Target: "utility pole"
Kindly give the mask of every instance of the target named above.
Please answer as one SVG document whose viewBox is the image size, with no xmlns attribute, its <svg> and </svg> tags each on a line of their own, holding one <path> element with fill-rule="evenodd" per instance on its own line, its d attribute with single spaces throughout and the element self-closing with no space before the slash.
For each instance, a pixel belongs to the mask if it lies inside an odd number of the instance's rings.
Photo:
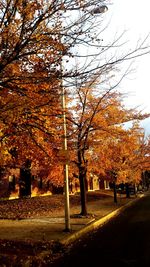
<svg viewBox="0 0 150 267">
<path fill-rule="evenodd" d="M 65 89 L 63 85 L 63 69 L 62 62 L 60 63 L 61 77 L 61 82 L 62 92 L 61 90 L 62 98 L 62 108 L 63 126 L 63 148 L 65 157 L 64 168 L 64 184 L 65 202 L 65 227 L 64 231 L 69 231 L 71 230 L 70 223 L 70 216 L 69 197 L 69 185 L 68 166 L 68 161 L 67 163 L 68 157 L 67 139 L 67 135 L 66 118 L 66 102 L 65 93 Z M 102 5 L 93 9 L 91 13 L 94 15 L 98 15 L 97 14 L 106 12 L 108 9 L 108 7 L 104 5 Z"/>
<path fill-rule="evenodd" d="M 63 150 L 65 157 L 65 162 L 63 163 L 64 181 L 64 185 L 65 203 L 65 227 L 64 231 L 68 233 L 71 229 L 70 222 L 70 214 L 69 195 L 69 187 L 68 162 L 68 157 L 67 138 L 67 134 L 66 115 L 66 91 L 63 82 L 63 63 L 62 58 L 63 60 L 63 54 L 60 60 L 60 64 L 61 80 L 60 84 L 61 86 L 61 94 L 62 110 L 63 128 Z M 59 40 L 61 44 L 61 37 L 59 34 Z"/>
<path fill-rule="evenodd" d="M 69 198 L 69 184 L 68 167 L 67 157 L 68 158 L 67 152 L 68 154 L 67 141 L 67 135 L 66 118 L 66 104 L 65 93 L 65 89 L 63 85 L 63 81 L 61 81 L 62 87 L 62 101 L 63 125 L 63 147 L 65 156 L 65 160 L 63 169 L 64 173 L 64 184 L 65 202 L 65 231 L 69 231 L 71 230 L 70 223 L 70 215 Z"/>
</svg>

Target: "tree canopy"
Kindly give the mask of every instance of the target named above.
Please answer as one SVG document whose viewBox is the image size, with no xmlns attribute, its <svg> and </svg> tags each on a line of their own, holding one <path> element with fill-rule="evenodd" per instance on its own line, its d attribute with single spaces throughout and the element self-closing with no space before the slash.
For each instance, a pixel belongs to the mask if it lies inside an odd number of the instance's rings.
<svg viewBox="0 0 150 267">
<path fill-rule="evenodd" d="M 103 16 L 97 16 L 101 7 L 107 5 L 110 1 L 80 1 L 60 0 L 56 1 L 38 0 L 0 0 L 0 147 L 1 151 L 0 168 L 20 168 L 29 159 L 32 163 L 32 172 L 52 181 L 56 185 L 63 185 L 63 163 L 69 160 L 71 173 L 70 177 L 74 172 L 79 178 L 82 203 L 82 213 L 87 214 L 86 202 L 85 182 L 89 173 L 104 174 L 112 168 L 118 171 L 118 181 L 130 177 L 139 180 L 138 170 L 141 164 L 141 171 L 149 167 L 149 140 L 147 144 L 138 136 L 142 134 L 140 128 L 136 128 L 134 123 L 132 130 L 124 130 L 124 123 L 131 121 L 136 122 L 150 116 L 134 109 L 127 110 L 122 104 L 122 96 L 116 89 L 126 73 L 119 80 L 114 82 L 114 74 L 124 61 L 130 60 L 149 52 L 149 48 L 143 40 L 134 48 L 124 54 L 107 58 L 107 52 L 116 45 L 120 38 L 108 44 L 104 44 L 99 37 L 104 28 L 102 26 Z M 63 126 L 62 117 L 63 112 L 61 102 L 62 88 L 65 88 L 64 92 L 67 104 L 65 110 L 67 121 L 68 157 L 62 149 Z M 87 54 L 88 48 L 91 52 Z M 110 84 L 111 79 L 114 85 Z M 93 167 L 93 157 L 95 163 Z"/>
</svg>

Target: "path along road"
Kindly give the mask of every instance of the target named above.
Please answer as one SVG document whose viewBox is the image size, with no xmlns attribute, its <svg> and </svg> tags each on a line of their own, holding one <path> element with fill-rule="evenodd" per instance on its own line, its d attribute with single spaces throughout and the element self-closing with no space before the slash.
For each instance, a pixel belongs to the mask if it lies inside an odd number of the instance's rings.
<svg viewBox="0 0 150 267">
<path fill-rule="evenodd" d="M 73 245 L 67 248 L 66 249 L 62 257 L 56 262 L 49 266 L 60 267 L 80 267 L 87 266 L 96 267 L 103 266 L 107 267 L 111 266 L 120 267 L 150 267 L 150 195 L 147 195 L 139 200 L 133 205 L 124 211 L 123 213 L 101 228 L 86 236 L 84 239 L 80 240 Z"/>
</svg>

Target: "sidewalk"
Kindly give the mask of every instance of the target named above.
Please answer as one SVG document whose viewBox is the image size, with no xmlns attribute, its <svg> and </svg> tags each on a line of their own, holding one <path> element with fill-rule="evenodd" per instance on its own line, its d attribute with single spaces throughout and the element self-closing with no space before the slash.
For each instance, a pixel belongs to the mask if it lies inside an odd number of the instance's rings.
<svg viewBox="0 0 150 267">
<path fill-rule="evenodd" d="M 114 203 L 113 196 L 109 196 L 105 198 L 98 200 L 92 201 L 88 203 L 88 212 L 92 216 L 85 217 L 79 216 L 80 210 L 80 205 L 70 207 L 70 219 L 71 231 L 69 232 L 63 231 L 65 230 L 65 226 L 64 211 L 58 212 L 56 216 L 54 215 L 50 217 L 31 218 L 19 220 L 6 220 L 0 219 L 0 240 L 30 241 L 34 242 L 38 241 L 51 242 L 59 242 L 63 244 L 68 244 L 87 232 L 92 230 L 102 225 L 114 216 L 118 215 L 122 210 L 138 199 L 144 195 L 139 193 L 137 197 L 133 196 L 128 200 L 124 195 L 120 196 L 118 194 L 118 204 Z"/>
</svg>

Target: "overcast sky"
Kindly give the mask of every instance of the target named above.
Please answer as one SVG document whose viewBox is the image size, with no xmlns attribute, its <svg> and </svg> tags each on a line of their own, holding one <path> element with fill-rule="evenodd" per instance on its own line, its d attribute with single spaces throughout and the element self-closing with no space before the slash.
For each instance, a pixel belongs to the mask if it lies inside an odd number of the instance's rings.
<svg viewBox="0 0 150 267">
<path fill-rule="evenodd" d="M 109 21 L 109 25 L 105 31 L 105 37 L 113 38 L 114 34 L 116 33 L 120 34 L 124 31 L 126 31 L 123 40 L 128 42 L 120 49 L 125 49 L 125 51 L 136 45 L 139 39 L 144 39 L 150 32 L 150 25 L 149 21 L 150 17 L 150 0 L 144 0 L 140 1 L 134 0 L 112 0 L 112 4 L 108 6 L 109 10 L 105 14 L 105 19 Z M 130 107 L 135 106 L 140 106 L 140 110 L 142 109 L 146 112 L 150 113 L 150 66 L 150 53 L 137 59 L 133 66 L 135 71 L 131 73 L 123 80 L 120 86 L 121 90 L 128 91 L 129 93 L 125 103 Z M 141 125 L 145 127 L 146 134 L 150 134 L 150 119 L 146 119 Z M 148 40 L 150 46 L 150 35 Z"/>
</svg>

